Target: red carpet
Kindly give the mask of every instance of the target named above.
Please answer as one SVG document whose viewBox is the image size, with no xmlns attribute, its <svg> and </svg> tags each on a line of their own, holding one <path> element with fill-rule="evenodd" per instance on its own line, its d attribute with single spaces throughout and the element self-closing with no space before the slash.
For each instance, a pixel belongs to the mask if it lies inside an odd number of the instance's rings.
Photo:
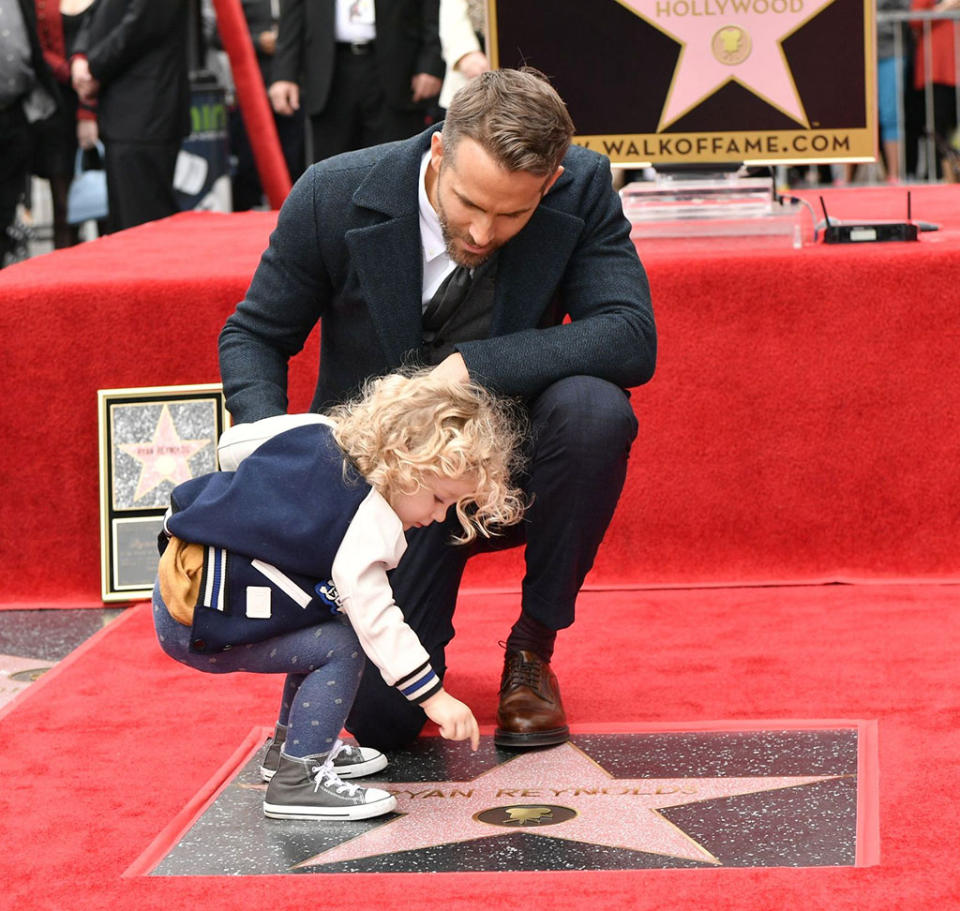
<svg viewBox="0 0 960 911">
<path fill-rule="evenodd" d="M 960 284 L 960 186 L 914 189 L 914 216 L 944 226 L 915 244 L 749 251 L 726 244 L 642 244 L 661 331 L 659 375 L 633 399 L 641 424 L 624 498 L 589 581 L 596 590 L 582 596 L 577 634 L 561 637 L 556 662 L 572 722 L 583 725 L 828 718 L 879 721 L 881 860 L 866 868 L 682 870 L 592 874 L 554 873 L 178 878 L 123 875 L 257 726 L 273 722 L 276 680 L 204 677 L 168 661 L 154 644 L 147 609 L 135 608 L 33 686 L 1 715 L 0 806 L 7 841 L 0 866 L 4 907 L 52 909 L 289 908 L 507 908 L 535 902 L 548 908 L 835 909 L 940 909 L 960 906 L 954 847 L 960 839 L 956 599 L 960 577 L 957 441 L 960 437 L 957 307 Z M 197 215 L 182 215 L 0 272 L 0 326 L 5 342 L 2 481 L 0 608 L 99 604 L 96 389 L 216 381 L 216 333 L 245 288 L 276 215 Z M 475 706 L 482 724 L 492 725 L 501 640 L 516 611 L 516 595 L 478 593 L 481 587 L 516 589 L 519 569 L 516 553 L 481 559 L 471 569 L 451 659 L 450 688 Z M 841 217 L 898 215 L 901 190 L 830 192 L 830 214 Z M 292 407 L 307 404 L 316 339 L 294 370 Z M 865 579 L 871 585 L 722 586 Z"/>
<path fill-rule="evenodd" d="M 145 606 L 130 611 L 24 694 L 0 719 L 2 790 L 0 804 L 6 838 L 0 869 L 5 907 L 48 909 L 203 909 L 338 907 L 402 909 L 517 908 L 531 901 L 548 908 L 699 909 L 937 909 L 957 907 L 960 893 L 953 848 L 960 840 L 960 798 L 957 794 L 960 710 L 954 645 L 960 633 L 954 586 L 824 586 L 589 594 L 582 597 L 578 635 L 561 637 L 556 661 L 571 718 L 576 724 L 693 722 L 805 718 L 858 718 L 879 721 L 880 864 L 872 867 L 797 869 L 711 869 L 583 873 L 308 875 L 298 877 L 124 877 L 124 873 L 242 743 L 253 726 L 272 724 L 279 684 L 268 678 L 204 676 L 180 667 L 159 653 Z M 516 607 L 512 596 L 466 597 L 458 615 L 459 635 L 451 651 L 450 689 L 474 705 L 483 726 L 492 724 L 499 651 L 496 645 Z"/>
<path fill-rule="evenodd" d="M 658 373 L 633 399 L 641 424 L 624 499 L 588 583 L 595 586 L 670 586 L 842 580 L 955 580 L 960 578 L 960 525 L 954 502 L 960 479 L 956 447 L 960 431 L 957 307 L 960 284 L 960 186 L 913 188 L 913 215 L 943 226 L 917 243 L 754 250 L 743 243 L 639 242 L 650 277 L 662 344 Z M 217 381 L 216 340 L 220 327 L 245 289 L 276 215 L 189 213 L 18 265 L 0 273 L 0 324 L 7 356 L 2 423 L 0 545 L 13 569 L 0 576 L 0 607 L 99 604 L 96 389 Z M 904 208 L 905 190 L 827 191 L 830 213 L 839 217 L 898 215 Z M 516 588 L 520 570 L 515 552 L 478 561 L 467 571 L 471 586 Z M 316 339 L 294 370 L 293 408 L 306 408 L 314 373 Z"/>
</svg>

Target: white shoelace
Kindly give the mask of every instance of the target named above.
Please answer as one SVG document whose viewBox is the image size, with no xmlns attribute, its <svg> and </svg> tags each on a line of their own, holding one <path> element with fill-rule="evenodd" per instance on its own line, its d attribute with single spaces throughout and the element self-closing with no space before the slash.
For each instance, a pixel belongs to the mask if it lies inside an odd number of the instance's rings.
<svg viewBox="0 0 960 911">
<path fill-rule="evenodd" d="M 343 749 L 345 745 L 338 739 L 324 761 L 314 773 L 314 779 L 315 783 L 314 790 L 318 791 L 321 785 L 325 785 L 331 788 L 338 794 L 345 794 L 350 797 L 355 797 L 362 789 L 356 785 L 341 780 L 334 770 L 334 760 Z"/>
</svg>

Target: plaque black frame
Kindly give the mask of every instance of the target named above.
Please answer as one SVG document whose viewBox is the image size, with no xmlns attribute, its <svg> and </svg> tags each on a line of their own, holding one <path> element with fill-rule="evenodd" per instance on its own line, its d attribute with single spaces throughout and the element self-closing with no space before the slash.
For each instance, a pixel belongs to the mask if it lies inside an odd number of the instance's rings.
<svg viewBox="0 0 960 911">
<path fill-rule="evenodd" d="M 163 416 L 167 415 L 172 426 L 177 427 L 173 412 L 189 408 L 204 418 L 201 431 L 191 442 L 203 442 L 190 458 L 183 459 L 193 477 L 217 469 L 216 446 L 220 436 L 230 423 L 221 384 L 196 384 L 98 390 L 99 466 L 101 534 L 101 597 L 104 602 L 136 600 L 150 598 L 153 589 L 157 556 L 156 542 L 168 504 L 168 492 L 175 483 L 167 478 L 139 497 L 121 489 L 125 478 L 118 468 L 118 455 L 123 445 L 153 442 Z M 116 424 L 118 409 L 127 409 L 127 414 L 143 418 L 152 429 L 153 438 L 126 430 L 127 439 L 121 442 Z M 145 494 L 154 493 L 152 501 Z"/>
</svg>

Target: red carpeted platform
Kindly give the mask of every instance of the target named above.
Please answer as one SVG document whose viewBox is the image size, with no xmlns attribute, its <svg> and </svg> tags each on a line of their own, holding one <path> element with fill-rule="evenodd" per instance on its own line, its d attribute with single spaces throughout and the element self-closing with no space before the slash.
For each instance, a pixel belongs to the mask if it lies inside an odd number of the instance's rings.
<svg viewBox="0 0 960 911">
<path fill-rule="evenodd" d="M 913 216 L 943 226 L 912 244 L 754 249 L 750 242 L 640 242 L 650 277 L 662 343 L 657 377 L 633 396 L 641 426 L 622 503 L 588 584 L 595 586 L 658 586 L 894 579 L 953 580 L 960 575 L 957 515 L 960 361 L 957 355 L 960 276 L 960 187 L 914 187 Z M 100 388 L 217 382 L 216 341 L 220 326 L 246 288 L 276 215 L 189 213 L 20 264 L 0 273 L 0 318 L 5 345 L 2 476 L 0 607 L 99 604 L 96 392 Z M 898 216 L 904 207 L 905 190 L 826 191 L 829 210 L 837 218 Z M 476 560 L 467 573 L 471 587 L 517 587 L 520 571 L 517 553 Z M 316 338 L 294 366 L 291 407 L 306 408 L 312 386 Z"/>
<path fill-rule="evenodd" d="M 532 905 L 554 909 L 709 909 L 713 911 L 940 909 L 957 907 L 960 897 L 953 847 L 960 837 L 958 697 L 954 644 L 958 638 L 957 586 L 875 584 L 706 590 L 586 593 L 575 637 L 561 637 L 556 658 L 571 721 L 578 726 L 696 725 L 785 719 L 863 719 L 878 722 L 880 862 L 872 866 L 608 871 L 399 874 L 312 874 L 259 876 L 148 876 L 144 854 L 186 808 L 196 809 L 211 792 L 205 788 L 257 725 L 271 725 L 279 693 L 279 681 L 251 675 L 205 676 L 169 661 L 156 645 L 146 604 L 127 612 L 0 713 L 3 849 L 0 860 L 4 907 L 71 911 L 265 908 L 502 909 Z M 493 724 L 500 649 L 495 644 L 514 613 L 513 595 L 466 595 L 460 606 L 459 635 L 451 648 L 448 687 L 473 706 L 486 733 Z"/>
<path fill-rule="evenodd" d="M 623 502 L 579 607 L 577 636 L 560 637 L 556 661 L 572 723 L 628 725 L 841 718 L 878 722 L 880 789 L 880 863 L 866 867 L 623 871 L 617 873 L 381 874 L 236 877 L 153 877 L 128 874 L 161 832 L 204 796 L 203 788 L 258 725 L 272 724 L 279 685 L 269 678 L 200 676 L 169 661 L 156 647 L 146 606 L 133 608 L 0 712 L 0 809 L 6 838 L 0 864 L 4 906 L 49 909 L 289 908 L 347 906 L 382 909 L 548 907 L 746 909 L 941 909 L 960 905 L 960 885 L 951 851 L 960 836 L 958 796 L 957 595 L 960 579 L 956 497 L 960 430 L 957 310 L 960 285 L 960 187 L 914 189 L 914 217 L 944 225 L 911 245 L 750 249 L 728 243 L 642 243 L 662 334 L 659 375 L 633 398 L 642 425 Z M 250 277 L 275 216 L 189 214 L 38 259 L 0 273 L 0 317 L 5 340 L 0 607 L 88 605 L 99 601 L 96 389 L 216 381 L 216 335 Z M 449 688 L 474 706 L 482 725 L 492 726 L 502 638 L 516 611 L 516 594 L 477 591 L 518 584 L 516 555 L 501 555 L 473 566 L 450 656 Z M 830 191 L 827 205 L 837 217 L 889 216 L 902 191 Z M 293 407 L 306 406 L 316 340 L 294 369 Z M 870 585 L 758 585 L 863 580 Z"/>
</svg>

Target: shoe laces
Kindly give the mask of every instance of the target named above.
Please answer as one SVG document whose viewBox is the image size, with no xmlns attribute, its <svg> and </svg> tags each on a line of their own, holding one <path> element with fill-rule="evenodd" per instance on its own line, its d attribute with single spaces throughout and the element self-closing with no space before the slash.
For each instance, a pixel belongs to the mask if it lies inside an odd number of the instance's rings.
<svg viewBox="0 0 960 911">
<path fill-rule="evenodd" d="M 526 662 L 520 655 L 508 658 L 504 671 L 502 689 L 511 689 L 517 686 L 526 686 L 535 691 L 539 691 L 541 680 L 541 664 L 537 662 Z"/>
<path fill-rule="evenodd" d="M 336 774 L 333 763 L 338 754 L 343 750 L 344 744 L 338 739 L 323 761 L 313 772 L 314 792 L 318 791 L 321 785 L 329 787 L 339 794 L 345 794 L 350 797 L 354 797 L 361 791 L 360 787 L 344 781 Z"/>
<path fill-rule="evenodd" d="M 354 764 L 363 761 L 362 753 L 358 747 L 351 744 L 341 743 L 341 749 L 338 753 L 336 758 L 349 764 Z"/>
</svg>

